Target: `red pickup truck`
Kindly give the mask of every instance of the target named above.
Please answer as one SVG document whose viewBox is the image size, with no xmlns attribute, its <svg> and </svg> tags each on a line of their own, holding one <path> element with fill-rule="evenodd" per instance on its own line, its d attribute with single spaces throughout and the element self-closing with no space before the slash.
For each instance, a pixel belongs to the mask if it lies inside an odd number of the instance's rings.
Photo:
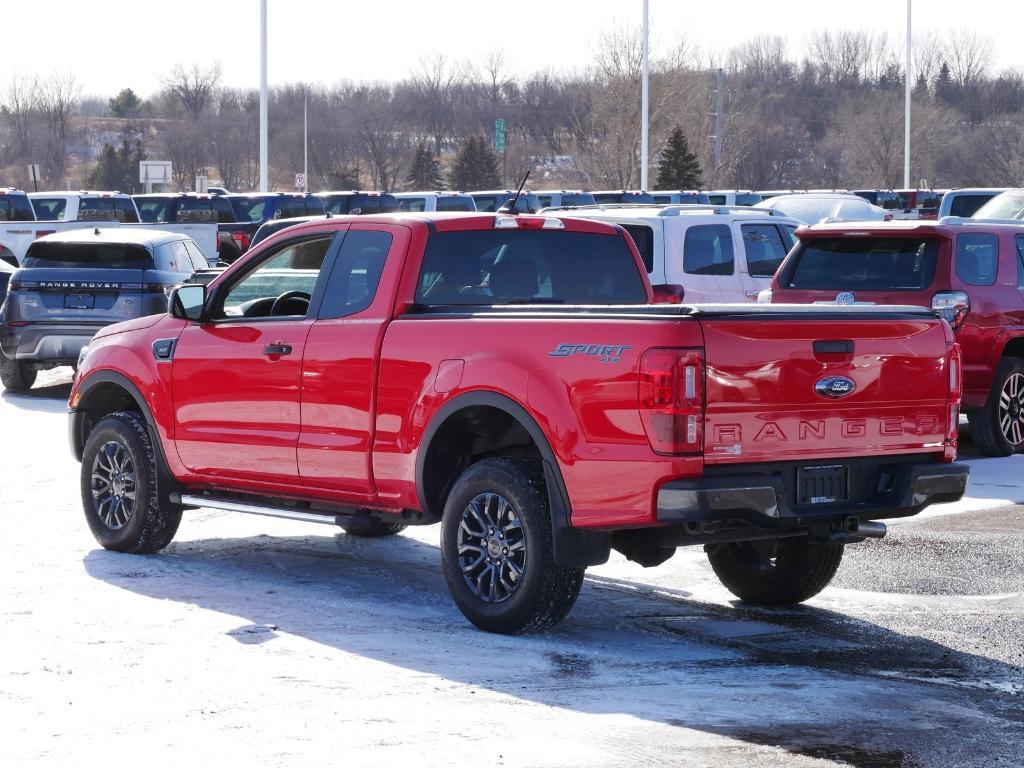
<svg viewBox="0 0 1024 768">
<path fill-rule="evenodd" d="M 982 220 L 948 218 L 938 223 L 913 222 L 824 224 L 797 230 L 799 242 L 776 272 L 771 288 L 758 299 L 788 304 L 891 304 L 929 306 L 948 321 L 963 352 L 963 410 L 968 416 L 973 442 L 984 455 L 1005 456 L 1024 450 L 1024 230 L 1022 226 Z"/>
<path fill-rule="evenodd" d="M 104 328 L 87 349 L 70 396 L 70 440 L 82 465 L 81 490 L 87 523 L 102 546 L 124 552 L 154 552 L 172 541 L 184 508 L 205 507 L 337 524 L 353 535 L 388 536 L 411 524 L 441 523 L 441 559 L 452 597 L 470 622 L 493 632 L 543 629 L 562 620 L 578 597 L 586 566 L 605 562 L 612 548 L 644 566 L 658 565 L 685 544 L 705 545 L 715 571 L 734 595 L 763 604 L 793 604 L 818 593 L 836 573 L 845 544 L 885 534 L 881 519 L 911 515 L 932 503 L 960 499 L 969 470 L 955 462 L 960 375 L 959 352 L 947 325 L 924 308 L 707 306 L 655 305 L 639 254 L 622 227 L 594 221 L 538 216 L 437 213 L 331 218 L 289 228 L 253 249 L 210 284 L 176 288 L 169 313 Z"/>
</svg>

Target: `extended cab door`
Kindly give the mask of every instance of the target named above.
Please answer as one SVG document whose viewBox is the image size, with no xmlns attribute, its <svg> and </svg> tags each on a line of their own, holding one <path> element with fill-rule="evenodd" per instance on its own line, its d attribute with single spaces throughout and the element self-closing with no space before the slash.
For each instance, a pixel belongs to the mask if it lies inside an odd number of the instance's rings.
<svg viewBox="0 0 1024 768">
<path fill-rule="evenodd" d="M 183 330 L 173 350 L 172 370 L 176 445 L 181 462 L 190 470 L 204 476 L 254 483 L 264 482 L 295 485 L 299 482 L 296 452 L 300 422 L 300 382 L 303 350 L 326 279 L 324 267 L 337 231 L 336 225 L 331 231 L 294 238 L 269 251 L 235 277 L 217 287 L 210 299 L 209 322 L 192 323 Z"/>
<path fill-rule="evenodd" d="M 744 289 L 745 297 L 748 301 L 756 302 L 758 293 L 771 287 L 772 278 L 790 249 L 790 238 L 783 225 L 774 223 L 740 223 L 738 227 L 742 238 L 743 249 Z"/>
<path fill-rule="evenodd" d="M 393 310 L 397 286 L 409 240 L 409 230 L 401 226 L 353 223 L 337 252 L 316 318 L 306 340 L 302 369 L 301 431 L 298 446 L 299 473 L 305 487 L 329 490 L 355 502 L 370 501 L 376 494 L 371 471 L 371 449 L 374 433 L 374 405 L 380 347 Z"/>
</svg>

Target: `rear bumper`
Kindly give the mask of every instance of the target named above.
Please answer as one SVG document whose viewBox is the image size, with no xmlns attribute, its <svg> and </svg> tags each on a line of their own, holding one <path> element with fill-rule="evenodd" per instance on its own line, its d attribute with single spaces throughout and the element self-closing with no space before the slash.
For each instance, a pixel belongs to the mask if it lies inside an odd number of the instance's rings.
<svg viewBox="0 0 1024 768">
<path fill-rule="evenodd" d="M 73 324 L 33 325 L 21 327 L 6 327 L 0 344 L 1 352 L 9 358 L 31 362 L 55 362 L 76 363 L 80 352 L 99 331 L 108 324 L 103 324 Z"/>
<path fill-rule="evenodd" d="M 877 465 L 873 491 L 866 492 L 858 502 L 799 506 L 791 502 L 795 496 L 786 472 L 705 477 L 700 479 L 671 481 L 660 488 L 657 495 L 657 520 L 666 523 L 707 523 L 729 521 L 741 521 L 767 527 L 800 526 L 822 518 L 859 517 L 862 521 L 911 516 L 933 503 L 954 502 L 962 498 L 967 486 L 969 467 L 963 464 L 905 464 Z M 877 490 L 884 472 L 886 490 Z"/>
</svg>

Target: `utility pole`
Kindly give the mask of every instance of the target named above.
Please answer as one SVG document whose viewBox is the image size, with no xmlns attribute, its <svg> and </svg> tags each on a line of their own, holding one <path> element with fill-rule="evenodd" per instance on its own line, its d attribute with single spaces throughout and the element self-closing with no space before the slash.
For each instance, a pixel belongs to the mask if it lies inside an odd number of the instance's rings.
<svg viewBox="0 0 1024 768">
<path fill-rule="evenodd" d="M 907 0 L 906 47 L 905 78 L 905 130 L 904 153 L 904 189 L 910 189 L 910 152 L 911 130 L 911 104 L 912 70 L 911 7 L 911 0 Z"/>
<path fill-rule="evenodd" d="M 303 192 L 307 194 L 309 185 L 308 178 L 308 87 L 304 89 L 304 155 L 303 178 Z"/>
<path fill-rule="evenodd" d="M 259 152 L 260 174 L 260 192 L 265 193 L 269 191 L 268 147 L 268 97 L 267 74 L 267 0 L 260 0 L 260 94 L 259 117 Z"/>
<path fill-rule="evenodd" d="M 648 187 L 648 154 L 649 132 L 649 96 L 648 92 L 649 78 L 649 0 L 643 0 L 642 56 L 642 73 L 641 162 L 640 189 L 646 191 Z"/>
<path fill-rule="evenodd" d="M 715 171 L 716 175 L 721 165 L 721 158 L 723 118 L 723 102 L 724 72 L 724 68 L 718 68 L 716 72 L 716 84 L 715 131 L 714 161 Z"/>
</svg>

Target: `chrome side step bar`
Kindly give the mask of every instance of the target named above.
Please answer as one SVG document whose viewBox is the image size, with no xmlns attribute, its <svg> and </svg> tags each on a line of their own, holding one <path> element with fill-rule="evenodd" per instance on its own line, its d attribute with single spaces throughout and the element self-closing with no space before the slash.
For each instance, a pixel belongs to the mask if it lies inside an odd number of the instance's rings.
<svg viewBox="0 0 1024 768">
<path fill-rule="evenodd" d="M 327 512 L 319 513 L 280 507 L 273 507 L 201 495 L 181 494 L 180 501 L 182 505 L 207 508 L 249 514 L 334 525 L 339 525 L 339 520 L 347 518 Z"/>
</svg>

